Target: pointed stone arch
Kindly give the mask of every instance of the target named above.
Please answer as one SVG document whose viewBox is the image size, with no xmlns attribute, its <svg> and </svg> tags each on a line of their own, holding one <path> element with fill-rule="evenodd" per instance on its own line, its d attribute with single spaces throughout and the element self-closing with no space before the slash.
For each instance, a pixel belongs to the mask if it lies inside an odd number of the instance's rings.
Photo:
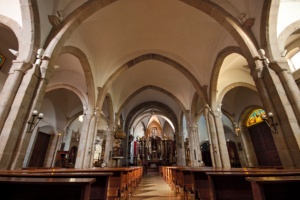
<svg viewBox="0 0 300 200">
<path fill-rule="evenodd" d="M 253 41 L 253 37 L 249 35 L 248 34 L 244 29 L 237 19 L 236 19 L 229 13 L 219 6 L 212 2 L 207 0 L 200 1 L 196 0 L 180 0 L 183 2 L 201 11 L 202 11 L 215 20 L 224 28 L 227 30 L 229 34 L 233 37 L 240 47 L 242 51 L 244 56 L 248 62 L 251 68 L 256 66 L 255 63 L 256 62 L 253 58 L 260 56 L 258 55 L 256 41 Z"/>
<path fill-rule="evenodd" d="M 87 102 L 85 97 L 84 94 L 81 93 L 81 91 L 74 87 L 70 85 L 66 84 L 55 84 L 57 85 L 53 85 L 48 87 L 47 88 L 45 93 L 58 89 L 66 89 L 71 91 L 75 93 L 81 101 L 83 105 L 87 105 Z"/>
<path fill-rule="evenodd" d="M 243 56 L 242 51 L 239 47 L 233 46 L 223 49 L 220 53 L 219 51 L 219 53 L 216 60 L 214 64 L 213 70 L 212 72 L 210 85 L 211 85 L 209 96 L 211 106 L 213 109 L 220 104 L 215 103 L 217 102 L 217 87 L 219 76 L 220 71 L 223 63 L 226 57 L 231 54 L 234 53 L 241 54 L 239 55 Z"/>
<path fill-rule="evenodd" d="M 235 38 L 241 49 L 245 57 L 248 62 L 250 67 L 255 67 L 255 62 L 254 57 L 258 57 L 257 48 L 251 36 L 248 35 L 241 25 L 236 19 L 223 9 L 217 5 L 210 1 L 205 0 L 201 1 L 193 0 L 180 0 L 184 3 L 188 4 L 193 7 L 205 13 L 209 16 L 216 20 L 220 25 L 224 27 L 233 38 Z M 49 36 L 46 41 L 46 45 L 45 56 L 51 58 L 55 59 L 59 53 L 62 46 L 70 36 L 73 32 L 83 21 L 96 12 L 101 9 L 118 0 L 111 0 L 109 1 L 88 1 L 83 4 L 73 12 L 64 20 L 60 26 L 52 30 Z M 151 59 L 159 59 L 163 62 L 165 62 L 170 65 L 174 65 L 174 63 L 177 67 L 179 63 L 162 56 L 157 56 L 157 54 L 146 54 L 130 61 L 117 70 L 111 78 L 106 83 L 104 87 L 104 94 L 111 83 L 124 69 L 128 67 L 133 66 L 135 61 L 141 62 L 141 60 L 146 59 L 142 57 L 155 56 Z M 201 97 L 206 101 L 207 101 L 206 95 L 204 95 L 200 85 L 197 80 L 192 74 L 188 75 L 189 71 L 183 68 L 179 68 L 184 75 L 188 77 L 192 77 L 190 80 L 194 86 Z M 102 99 L 98 99 L 97 105 L 101 104 Z"/>
<path fill-rule="evenodd" d="M 84 73 L 85 81 L 86 79 L 87 94 L 88 104 L 85 105 L 87 105 L 91 108 L 95 106 L 95 90 L 94 81 L 90 64 L 89 63 L 88 59 L 84 52 L 79 49 L 79 48 L 71 46 L 66 46 L 62 48 L 60 55 L 64 54 L 69 53 L 75 56 L 79 61 L 82 67 Z"/>
<path fill-rule="evenodd" d="M 246 83 L 238 82 L 240 83 L 234 83 L 225 87 L 223 91 L 221 91 L 218 99 L 216 102 L 216 105 L 220 105 L 223 100 L 223 99 L 227 92 L 237 87 L 244 87 L 257 92 L 257 91 L 256 87 L 250 84 Z"/>
<path fill-rule="evenodd" d="M 278 38 L 278 42 L 279 48 L 281 52 L 284 51 L 285 47 L 285 44 L 289 36 L 294 32 L 300 29 L 300 20 L 297 21 L 291 24 L 283 30 L 280 34 Z"/>
<path fill-rule="evenodd" d="M 22 29 L 19 24 L 15 21 L 5 16 L 1 15 L 0 16 L 0 24 L 4 25 L 4 26 L 12 31 L 15 35 L 18 41 L 18 43 L 20 43 L 22 34 Z"/>
<path fill-rule="evenodd" d="M 162 111 L 162 113 L 164 113 L 166 117 L 170 119 L 172 122 L 175 128 L 175 132 L 178 132 L 178 120 L 175 113 L 174 113 L 172 109 L 171 109 L 166 105 L 159 102 L 155 102 L 151 101 L 152 102 L 145 102 L 138 105 L 133 109 L 131 111 L 127 116 L 125 123 L 125 130 L 130 130 L 127 128 L 131 127 L 132 124 L 135 118 L 142 112 L 150 108 L 157 108 L 157 109 Z"/>
<path fill-rule="evenodd" d="M 151 85 L 147 85 L 139 89 L 134 92 L 123 102 L 116 115 L 117 118 L 118 116 L 119 118 L 120 114 L 125 106 L 126 105 L 137 95 L 142 92 L 146 90 L 151 89 L 158 91 L 164 94 L 165 94 L 171 98 L 178 104 L 182 111 L 183 112 L 185 113 L 185 109 L 186 110 L 183 105 L 178 98 L 171 93 L 166 90 L 163 89 L 159 87 Z"/>
<path fill-rule="evenodd" d="M 194 75 L 183 66 L 179 63 L 165 56 L 159 54 L 149 53 L 148 54 L 144 54 L 130 60 L 117 69 L 108 79 L 105 83 L 103 87 L 103 90 L 105 94 L 114 81 L 115 80 L 126 70 L 136 65 L 141 62 L 149 60 L 154 60 L 162 62 L 172 67 L 173 67 L 180 72 L 188 79 L 202 98 L 204 102 L 207 102 L 207 98 L 202 89 L 202 87 Z"/>
<path fill-rule="evenodd" d="M 280 0 L 274 0 L 270 1 L 264 1 L 263 10 L 262 8 L 261 27 L 260 26 L 261 34 L 261 48 L 266 50 L 267 55 L 270 60 L 271 61 L 280 58 L 280 52 L 278 40 L 277 35 L 277 24 L 277 18 L 279 10 Z"/>
</svg>

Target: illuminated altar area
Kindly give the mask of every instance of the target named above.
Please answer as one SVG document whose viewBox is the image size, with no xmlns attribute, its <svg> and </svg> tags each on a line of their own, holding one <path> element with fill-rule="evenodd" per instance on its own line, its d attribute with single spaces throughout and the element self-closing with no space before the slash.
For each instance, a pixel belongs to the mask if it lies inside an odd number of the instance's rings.
<svg viewBox="0 0 300 200">
<path fill-rule="evenodd" d="M 159 125 L 158 127 L 152 127 L 148 128 L 144 136 L 136 138 L 134 149 L 135 153 L 134 160 L 134 165 L 147 166 L 151 168 L 155 168 L 162 165 L 169 165 L 176 164 L 176 153 L 174 136 L 165 134 L 161 132 Z"/>
</svg>

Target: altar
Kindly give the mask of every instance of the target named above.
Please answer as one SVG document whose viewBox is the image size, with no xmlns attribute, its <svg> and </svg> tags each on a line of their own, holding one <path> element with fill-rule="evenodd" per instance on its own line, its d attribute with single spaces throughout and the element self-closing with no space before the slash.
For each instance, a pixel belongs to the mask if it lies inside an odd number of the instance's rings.
<svg viewBox="0 0 300 200">
<path fill-rule="evenodd" d="M 138 162 L 137 164 L 145 166 L 147 166 L 147 168 L 153 168 L 164 165 L 172 165 L 173 159 L 174 161 L 173 157 L 175 157 L 175 147 L 174 143 L 175 141 L 167 139 L 167 138 L 162 139 L 161 137 L 154 135 L 150 136 L 145 136 L 143 137 L 138 139 L 138 153 L 137 158 Z"/>
<path fill-rule="evenodd" d="M 149 160 L 151 161 L 147 161 L 147 166 L 151 168 L 155 168 L 161 166 L 162 166 L 162 161 L 160 160 Z"/>
</svg>

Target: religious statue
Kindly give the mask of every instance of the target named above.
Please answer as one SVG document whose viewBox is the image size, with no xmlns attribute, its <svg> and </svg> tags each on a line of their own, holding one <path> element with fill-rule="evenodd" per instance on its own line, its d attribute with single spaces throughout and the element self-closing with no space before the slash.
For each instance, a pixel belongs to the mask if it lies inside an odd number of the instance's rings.
<svg viewBox="0 0 300 200">
<path fill-rule="evenodd" d="M 146 147 L 148 150 L 148 155 L 151 155 L 152 151 L 151 137 L 150 139 L 149 135 L 146 139 Z"/>
<path fill-rule="evenodd" d="M 190 154 L 189 140 L 187 137 L 186 140 L 184 143 L 185 153 L 186 161 L 186 165 L 189 166 L 191 165 Z"/>
</svg>

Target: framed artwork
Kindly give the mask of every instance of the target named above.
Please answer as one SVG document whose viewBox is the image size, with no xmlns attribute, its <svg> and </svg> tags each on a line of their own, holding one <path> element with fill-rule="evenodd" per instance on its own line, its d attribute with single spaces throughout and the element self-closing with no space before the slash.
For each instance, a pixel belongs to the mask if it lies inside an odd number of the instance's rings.
<svg viewBox="0 0 300 200">
<path fill-rule="evenodd" d="M 1 55 L 0 56 L 0 69 L 2 67 L 5 61 L 5 57 Z"/>
</svg>

